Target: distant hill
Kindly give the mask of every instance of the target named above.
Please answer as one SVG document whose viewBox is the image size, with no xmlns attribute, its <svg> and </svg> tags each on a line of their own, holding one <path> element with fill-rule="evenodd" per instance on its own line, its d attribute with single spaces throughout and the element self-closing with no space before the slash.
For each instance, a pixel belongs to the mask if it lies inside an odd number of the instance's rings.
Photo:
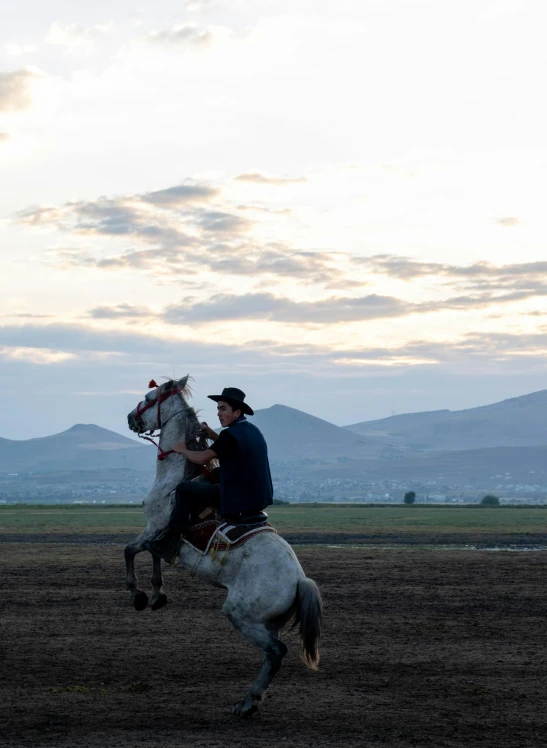
<svg viewBox="0 0 547 748">
<path fill-rule="evenodd" d="M 355 459 L 371 456 L 375 451 L 374 443 L 371 439 L 353 434 L 343 428 L 299 410 L 282 405 L 276 404 L 269 408 L 256 411 L 255 416 L 248 419 L 260 429 L 266 439 L 271 460 L 292 461 L 307 459 L 320 459 L 331 460 L 343 457 Z"/>
<path fill-rule="evenodd" d="M 508 446 L 547 446 L 547 389 L 534 393 L 502 401 L 494 404 L 458 411 L 443 410 L 404 414 L 378 420 L 357 423 L 344 427 L 349 431 L 373 440 L 379 445 L 410 452 L 438 450 L 459 450 Z"/>
<path fill-rule="evenodd" d="M 146 450 L 144 446 L 133 440 L 111 431 L 92 424 L 76 424 L 66 431 L 49 436 L 19 441 L 0 438 L 0 470 L 6 472 L 94 469 L 114 467 L 124 467 L 143 470 L 154 464 L 155 449 Z"/>
<path fill-rule="evenodd" d="M 401 415 L 342 428 L 299 410 L 278 404 L 258 411 L 250 421 L 258 426 L 266 438 L 271 462 L 302 463 L 309 473 L 366 474 L 386 477 L 445 474 L 465 480 L 478 471 L 488 471 L 493 475 L 507 471 L 517 471 L 523 480 L 530 471 L 541 471 L 547 454 L 547 390 L 489 405 L 460 411 L 444 410 Z M 156 452 L 153 447 L 92 424 L 78 424 L 63 432 L 42 438 L 19 441 L 0 438 L 0 472 L 13 472 L 104 469 L 122 467 L 141 471 L 154 469 Z M 343 466 L 331 463 L 344 458 L 351 461 Z M 305 466 L 306 462 L 331 464 Z"/>
<path fill-rule="evenodd" d="M 341 477 L 342 467 L 344 477 L 353 479 L 407 481 L 431 481 L 431 492 L 434 492 L 444 485 L 451 484 L 464 485 L 468 482 L 494 490 L 498 484 L 503 485 L 507 482 L 525 484 L 546 483 L 547 463 L 547 447 L 496 447 L 490 448 L 444 452 L 413 453 L 399 459 L 383 460 L 374 459 L 356 460 L 343 465 L 318 465 L 313 467 L 314 480 L 336 479 Z M 303 478 L 310 475 L 305 465 L 292 470 L 292 474 Z"/>
<path fill-rule="evenodd" d="M 77 424 L 66 431 L 49 436 L 22 441 L 0 439 L 0 471 L 6 472 L 96 469 L 114 467 L 124 467 L 141 470 L 153 469 L 157 452 L 151 445 L 142 445 L 134 440 L 92 424 Z M 333 460 L 342 457 L 360 459 L 373 455 L 372 440 L 353 434 L 342 428 L 298 410 L 281 405 L 275 405 L 267 409 L 259 410 L 251 420 L 261 429 L 268 443 L 270 459 L 274 461 Z"/>
</svg>

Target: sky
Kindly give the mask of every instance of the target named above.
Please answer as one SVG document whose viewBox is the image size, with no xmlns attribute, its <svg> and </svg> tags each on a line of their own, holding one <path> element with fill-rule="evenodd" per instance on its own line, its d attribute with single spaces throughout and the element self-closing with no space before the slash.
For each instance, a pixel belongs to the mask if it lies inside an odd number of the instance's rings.
<svg viewBox="0 0 547 748">
<path fill-rule="evenodd" d="M 21 0 L 0 6 L 0 388 L 3 437 L 23 439 L 59 432 L 76 423 L 95 423 L 125 434 L 127 414 L 145 394 L 149 380 L 192 375 L 195 407 L 215 426 L 215 406 L 205 396 L 240 386 L 255 409 L 282 403 L 341 425 L 423 410 L 468 408 L 547 388 L 547 257 L 544 225 L 547 164 L 547 48 L 544 42 L 547 8 L 541 0 L 338 0 L 158 0 L 138 5 L 127 0 L 89 2 Z"/>
</svg>

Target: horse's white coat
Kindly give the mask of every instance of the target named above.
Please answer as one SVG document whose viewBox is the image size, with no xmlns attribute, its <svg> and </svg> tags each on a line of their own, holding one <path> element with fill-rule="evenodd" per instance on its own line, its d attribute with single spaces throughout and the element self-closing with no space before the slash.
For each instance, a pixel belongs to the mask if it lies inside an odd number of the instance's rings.
<svg viewBox="0 0 547 748">
<path fill-rule="evenodd" d="M 314 583 L 306 577 L 292 548 L 278 534 L 260 533 L 238 548 L 215 556 L 201 554 L 185 541 L 179 553 L 180 568 L 187 569 L 204 581 L 228 590 L 222 611 L 246 639 L 264 652 L 264 664 L 245 697 L 234 705 L 233 712 L 246 717 L 256 711 L 257 704 L 277 671 L 287 650 L 278 637 L 281 628 L 295 613 L 301 620 L 300 628 L 306 664 L 315 669 L 318 660 L 317 647 L 320 626 L 321 606 L 320 595 Z M 179 454 L 172 454 L 163 461 L 157 461 L 156 479 L 143 504 L 147 525 L 144 531 L 126 547 L 127 586 L 137 609 L 143 609 L 148 603 L 148 597 L 138 589 L 134 566 L 134 556 L 143 550 L 142 543 L 159 529 L 167 525 L 174 500 L 174 492 L 178 483 L 197 474 L 197 469 Z M 199 423 L 194 411 L 188 405 L 185 398 L 188 377 L 177 381 L 168 382 L 147 395 L 148 401 L 172 388 L 182 389 L 184 394 L 171 396 L 161 404 L 162 429 L 159 444 L 162 451 L 168 451 L 176 441 L 187 441 L 199 433 Z M 129 428 L 140 433 L 158 428 L 157 409 L 155 405 L 137 418 L 136 408 L 128 416 Z M 168 602 L 162 590 L 161 560 L 153 555 L 152 595 L 151 604 L 155 610 Z"/>
</svg>

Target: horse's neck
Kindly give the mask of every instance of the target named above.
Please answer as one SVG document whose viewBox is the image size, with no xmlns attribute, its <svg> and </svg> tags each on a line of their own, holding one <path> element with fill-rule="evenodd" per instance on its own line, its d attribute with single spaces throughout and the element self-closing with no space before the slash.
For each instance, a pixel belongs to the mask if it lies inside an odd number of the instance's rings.
<svg viewBox="0 0 547 748">
<path fill-rule="evenodd" d="M 156 467 L 156 483 L 161 484 L 164 490 L 170 486 L 173 486 L 168 490 L 174 490 L 177 484 L 183 480 L 186 467 L 186 459 L 181 455 L 175 454 L 171 454 L 163 460 L 157 460 Z M 188 422 L 186 409 L 181 404 L 177 403 L 177 406 L 181 411 L 169 418 L 161 431 L 159 441 L 160 451 L 165 452 L 170 450 L 176 442 L 185 440 Z"/>
</svg>

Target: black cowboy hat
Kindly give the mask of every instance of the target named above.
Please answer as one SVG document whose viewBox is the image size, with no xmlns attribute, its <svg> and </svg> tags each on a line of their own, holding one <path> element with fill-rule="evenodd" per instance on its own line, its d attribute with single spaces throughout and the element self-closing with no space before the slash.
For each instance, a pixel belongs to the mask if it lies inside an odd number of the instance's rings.
<svg viewBox="0 0 547 748">
<path fill-rule="evenodd" d="M 215 402 L 224 401 L 231 405 L 234 410 L 239 408 L 244 413 L 248 415 L 254 415 L 254 411 L 244 401 L 245 397 L 245 393 L 239 389 L 234 387 L 224 388 L 221 395 L 211 395 L 207 397 Z"/>
</svg>

